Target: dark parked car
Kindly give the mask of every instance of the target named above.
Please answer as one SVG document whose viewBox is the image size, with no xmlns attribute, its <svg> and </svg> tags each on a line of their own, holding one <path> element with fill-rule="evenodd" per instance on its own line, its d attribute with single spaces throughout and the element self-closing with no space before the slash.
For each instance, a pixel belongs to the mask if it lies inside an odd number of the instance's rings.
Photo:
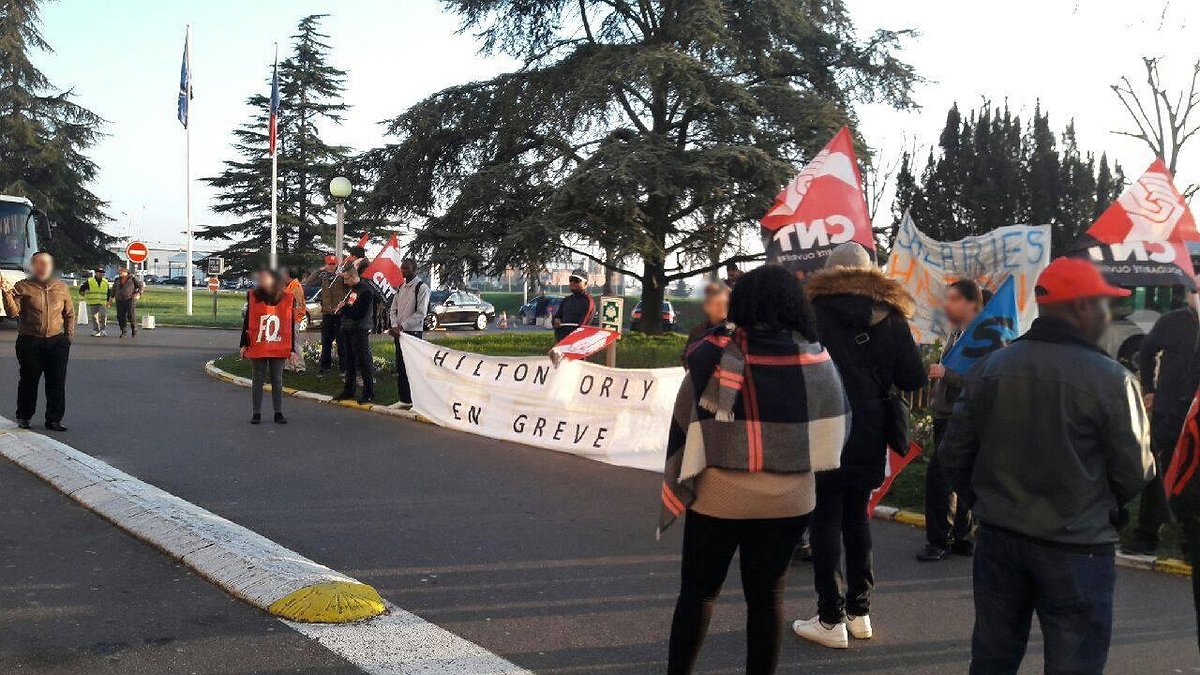
<svg viewBox="0 0 1200 675">
<path fill-rule="evenodd" d="M 468 290 L 441 290 L 430 293 L 430 306 L 425 323 L 425 330 L 430 331 L 442 327 L 450 327 L 486 330 L 495 315 L 495 309 L 493 305 L 483 300 L 476 292 Z"/>
<path fill-rule="evenodd" d="M 664 300 L 662 304 L 662 327 L 664 331 L 669 331 L 674 330 L 676 322 L 676 313 L 670 301 Z M 643 309 L 643 302 L 638 302 L 633 311 L 631 318 L 630 330 L 638 331 Z"/>
<path fill-rule="evenodd" d="M 537 323 L 538 319 L 553 315 L 557 310 L 562 298 L 558 297 L 542 296 L 538 296 L 531 299 L 519 308 L 516 318 L 523 325 L 531 325 Z"/>
</svg>

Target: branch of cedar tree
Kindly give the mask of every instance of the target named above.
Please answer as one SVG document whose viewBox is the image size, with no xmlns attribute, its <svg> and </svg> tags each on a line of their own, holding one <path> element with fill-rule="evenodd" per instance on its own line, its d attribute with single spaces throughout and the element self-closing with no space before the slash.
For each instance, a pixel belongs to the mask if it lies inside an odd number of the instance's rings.
<svg viewBox="0 0 1200 675">
<path fill-rule="evenodd" d="M 625 268 L 609 264 L 608 262 L 596 256 L 562 242 L 557 242 L 559 247 L 571 253 L 580 255 L 612 271 L 641 280 L 642 280 L 644 275 Z"/>
<path fill-rule="evenodd" d="M 765 252 L 760 254 L 746 254 L 732 257 L 715 264 L 711 264 L 698 268 L 694 268 L 689 270 L 666 275 L 666 281 L 673 281 L 713 271 L 721 268 L 733 263 L 759 261 L 765 260 Z"/>
</svg>

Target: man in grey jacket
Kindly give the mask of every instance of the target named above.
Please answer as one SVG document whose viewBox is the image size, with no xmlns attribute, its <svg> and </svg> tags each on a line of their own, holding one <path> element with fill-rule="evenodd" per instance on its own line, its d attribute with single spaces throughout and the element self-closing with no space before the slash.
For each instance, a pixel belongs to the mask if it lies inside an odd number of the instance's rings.
<svg viewBox="0 0 1200 675">
<path fill-rule="evenodd" d="M 394 337 L 399 400 L 397 405 L 403 408 L 412 408 L 412 394 L 403 358 L 400 342 L 400 335 L 404 333 L 418 338 L 422 337 L 429 304 L 430 292 L 429 286 L 418 277 L 415 262 L 410 259 L 404 259 L 401 263 L 401 271 L 406 282 L 398 288 L 389 311 L 389 333 Z"/>
<path fill-rule="evenodd" d="M 1147 421 L 1138 384 L 1132 375 L 1095 345 L 1111 320 L 1109 298 L 1127 296 L 1129 292 L 1109 285 L 1090 261 L 1060 257 L 1039 276 L 1035 290 L 1040 312 L 1029 331 L 1014 343 L 984 358 L 969 371 L 939 452 L 951 487 L 971 506 L 980 525 L 974 560 L 975 623 L 972 646 L 971 674 L 1016 673 L 1024 656 L 1033 614 L 1037 612 L 1045 643 L 1046 673 L 1103 673 L 1110 642 L 1118 529 L 1127 518 L 1124 508 L 1154 475 Z"/>
</svg>

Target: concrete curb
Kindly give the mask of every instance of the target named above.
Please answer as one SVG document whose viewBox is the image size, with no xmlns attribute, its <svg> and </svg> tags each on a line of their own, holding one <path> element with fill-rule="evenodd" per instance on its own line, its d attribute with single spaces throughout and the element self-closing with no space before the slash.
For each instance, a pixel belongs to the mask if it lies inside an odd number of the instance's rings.
<svg viewBox="0 0 1200 675">
<path fill-rule="evenodd" d="M 344 407 L 430 424 L 435 424 L 431 420 L 411 410 L 405 410 L 377 404 L 360 404 L 353 400 L 341 401 L 334 401 L 330 396 L 284 386 L 283 393 L 288 396 Z M 251 379 L 231 374 L 216 366 L 215 359 L 208 361 L 205 365 L 205 373 L 216 379 L 244 387 L 251 387 Z M 264 386 L 264 391 L 270 391 L 272 387 L 268 384 Z"/>
<path fill-rule="evenodd" d="M 1134 555 L 1123 553 L 1118 550 L 1116 554 L 1116 564 L 1121 567 L 1151 571 L 1183 576 L 1191 576 L 1193 567 L 1183 560 L 1174 558 Z M 884 506 L 877 506 L 873 514 L 876 519 L 888 520 L 920 528 L 925 528 L 925 518 L 923 514 L 907 510 Z"/>
<path fill-rule="evenodd" d="M 138 479 L 54 439 L 18 428 L 10 421 L 0 417 L 0 454 L 54 486 L 66 495 L 141 540 L 156 547 L 236 597 L 276 616 L 298 622 L 347 623 L 375 617 L 385 612 L 385 603 L 374 588 L 319 564 L 252 531 Z"/>
</svg>

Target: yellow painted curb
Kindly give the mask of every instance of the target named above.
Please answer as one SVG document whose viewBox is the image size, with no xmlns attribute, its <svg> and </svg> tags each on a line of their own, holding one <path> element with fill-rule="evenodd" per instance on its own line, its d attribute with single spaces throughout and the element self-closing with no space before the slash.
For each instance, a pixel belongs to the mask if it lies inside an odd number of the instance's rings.
<svg viewBox="0 0 1200 675">
<path fill-rule="evenodd" d="M 1154 564 L 1154 570 L 1167 573 L 1184 576 L 1190 576 L 1192 573 L 1192 566 L 1182 560 L 1171 558 L 1157 558 Z"/>
<path fill-rule="evenodd" d="M 904 510 L 898 510 L 893 519 L 896 522 L 917 527 L 924 528 L 926 524 L 924 515 Z"/>
<path fill-rule="evenodd" d="M 346 623 L 370 619 L 385 612 L 384 601 L 374 588 L 366 584 L 341 581 L 331 581 L 302 588 L 276 601 L 267 608 L 271 614 L 294 621 L 310 623 Z"/>
</svg>

